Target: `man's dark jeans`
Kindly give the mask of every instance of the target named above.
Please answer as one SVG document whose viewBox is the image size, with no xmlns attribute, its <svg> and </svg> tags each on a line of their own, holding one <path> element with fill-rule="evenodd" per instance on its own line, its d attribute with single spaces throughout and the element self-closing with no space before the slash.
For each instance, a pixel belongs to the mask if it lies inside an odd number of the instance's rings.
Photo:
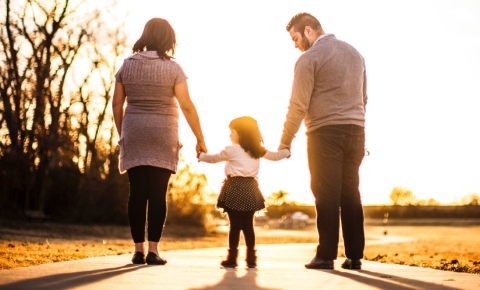
<svg viewBox="0 0 480 290">
<path fill-rule="evenodd" d="M 338 253 L 339 231 L 339 218 L 341 214 L 342 227 L 346 257 L 352 259 L 362 259 L 365 244 L 363 211 L 359 189 L 359 168 L 364 156 L 365 134 L 362 126 L 348 125 L 334 125 L 322 127 L 308 134 L 308 159 L 311 176 L 311 188 L 315 198 L 317 217 L 317 226 L 319 234 L 319 245 L 317 249 L 317 256 L 322 259 L 329 260 L 335 260 Z"/>
</svg>

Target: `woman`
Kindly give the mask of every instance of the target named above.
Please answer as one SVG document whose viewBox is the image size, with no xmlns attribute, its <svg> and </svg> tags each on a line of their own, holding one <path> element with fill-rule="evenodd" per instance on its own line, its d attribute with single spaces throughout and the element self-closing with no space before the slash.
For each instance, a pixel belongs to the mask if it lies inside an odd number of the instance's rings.
<svg viewBox="0 0 480 290">
<path fill-rule="evenodd" d="M 133 55 L 126 59 L 116 75 L 115 89 L 112 104 L 115 123 L 120 138 L 119 142 L 120 150 L 119 169 L 121 173 L 128 173 L 130 185 L 130 193 L 128 205 L 128 213 L 132 236 L 135 244 L 135 253 L 132 259 L 133 264 L 145 264 L 164 265 L 167 261 L 158 255 L 158 246 L 167 213 L 166 194 L 170 175 L 176 172 L 181 145 L 178 139 L 178 114 L 177 101 L 190 127 L 197 139 L 196 152 L 207 152 L 196 108 L 190 98 L 185 74 L 180 66 L 172 60 L 175 51 L 176 41 L 174 30 L 166 20 L 159 18 L 153 18 L 146 24 L 142 34 L 133 47 Z M 148 253 L 145 258 L 145 229 L 146 217 L 148 221 Z M 124 110 L 125 100 L 128 104 Z M 148 217 L 146 211 L 148 203 Z"/>
</svg>

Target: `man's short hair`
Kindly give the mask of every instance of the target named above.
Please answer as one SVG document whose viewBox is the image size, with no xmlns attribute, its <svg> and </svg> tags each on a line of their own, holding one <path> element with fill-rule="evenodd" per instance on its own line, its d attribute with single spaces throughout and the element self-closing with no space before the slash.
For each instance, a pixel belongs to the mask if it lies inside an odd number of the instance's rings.
<svg viewBox="0 0 480 290">
<path fill-rule="evenodd" d="M 292 28 L 293 26 L 294 31 L 299 32 L 300 32 L 303 37 L 305 29 L 306 26 L 310 26 L 313 30 L 317 31 L 322 30 L 321 24 L 320 23 L 315 17 L 308 13 L 298 13 L 298 14 L 294 16 L 286 26 L 286 30 L 289 32 Z"/>
</svg>

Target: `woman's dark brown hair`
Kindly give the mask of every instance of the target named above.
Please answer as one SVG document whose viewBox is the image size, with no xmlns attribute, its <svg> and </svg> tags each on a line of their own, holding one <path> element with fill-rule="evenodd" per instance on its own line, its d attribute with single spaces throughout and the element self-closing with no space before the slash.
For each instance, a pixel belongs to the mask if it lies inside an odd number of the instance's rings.
<svg viewBox="0 0 480 290">
<path fill-rule="evenodd" d="M 256 159 L 260 158 L 265 155 L 266 149 L 262 146 L 263 140 L 256 120 L 250 117 L 240 117 L 231 121 L 229 127 L 233 130 L 237 131 L 239 137 L 239 141 L 240 145 L 252 158 Z"/>
<path fill-rule="evenodd" d="M 138 53 L 145 50 L 150 51 L 157 51 L 158 56 L 162 59 L 167 60 L 172 59 L 175 51 L 176 41 L 175 32 L 167 20 L 160 18 L 153 18 L 146 23 L 145 27 L 141 36 L 136 42 L 133 47 L 133 53 Z"/>
</svg>

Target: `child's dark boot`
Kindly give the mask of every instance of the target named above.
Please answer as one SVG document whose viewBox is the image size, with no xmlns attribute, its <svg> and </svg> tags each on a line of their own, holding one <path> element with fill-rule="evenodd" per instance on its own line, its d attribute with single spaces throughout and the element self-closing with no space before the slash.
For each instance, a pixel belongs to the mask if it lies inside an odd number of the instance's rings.
<svg viewBox="0 0 480 290">
<path fill-rule="evenodd" d="M 221 266 L 226 267 L 234 268 L 237 267 L 238 249 L 229 249 L 227 258 L 221 262 Z"/>
<path fill-rule="evenodd" d="M 249 268 L 256 268 L 257 264 L 257 261 L 256 250 L 247 248 L 246 259 L 248 269 Z"/>
</svg>

